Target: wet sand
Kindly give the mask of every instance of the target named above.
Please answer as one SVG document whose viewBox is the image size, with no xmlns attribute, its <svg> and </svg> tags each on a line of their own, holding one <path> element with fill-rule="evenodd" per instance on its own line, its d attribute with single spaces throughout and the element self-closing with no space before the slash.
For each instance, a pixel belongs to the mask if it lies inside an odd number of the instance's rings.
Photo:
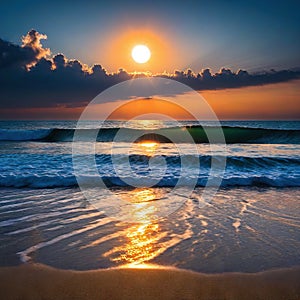
<svg viewBox="0 0 300 300">
<path fill-rule="evenodd" d="M 257 273 L 247 273 L 204 274 L 172 268 L 127 269 L 123 268 L 91 271 L 73 271 L 56 269 L 40 264 L 26 264 L 15 267 L 6 267 L 0 268 L 0 284 L 1 298 L 6 300 L 13 299 L 31 300 L 38 299 L 116 299 L 211 299 L 236 299 L 240 300 L 247 299 L 273 299 L 300 299 L 300 267 L 287 269 L 281 269 Z"/>
</svg>

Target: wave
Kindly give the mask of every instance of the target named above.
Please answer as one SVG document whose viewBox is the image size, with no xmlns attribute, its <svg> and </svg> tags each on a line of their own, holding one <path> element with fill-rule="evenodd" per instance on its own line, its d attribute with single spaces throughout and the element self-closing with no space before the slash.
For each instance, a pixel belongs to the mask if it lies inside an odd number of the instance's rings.
<svg viewBox="0 0 300 300">
<path fill-rule="evenodd" d="M 300 144 L 300 130 L 280 129 L 271 129 L 223 126 L 222 128 L 226 142 L 229 144 L 239 143 L 262 144 Z M 120 142 L 131 142 L 133 136 L 137 135 L 141 137 L 137 141 L 151 140 L 163 143 L 170 143 L 171 141 L 177 143 L 184 143 L 183 131 L 187 131 L 192 137 L 195 143 L 209 143 L 208 136 L 214 136 L 218 129 L 212 126 L 205 127 L 199 126 L 187 126 L 185 127 L 178 127 L 157 129 L 152 131 L 146 130 L 126 128 L 122 128 L 123 132 Z M 0 141 L 29 141 L 52 142 L 72 142 L 75 129 L 53 128 L 51 129 L 25 130 L 0 130 Z M 77 134 L 78 140 L 83 141 L 93 141 L 93 137 L 97 136 L 97 142 L 112 142 L 120 128 L 102 128 L 98 133 L 98 129 L 78 129 Z"/>
<path fill-rule="evenodd" d="M 233 186 L 259 186 L 282 187 L 300 187 L 300 159 L 295 158 L 275 157 L 239 157 L 231 156 L 228 157 L 225 171 L 222 182 L 222 187 Z M 110 155 L 96 155 L 96 162 L 99 170 L 99 174 L 108 187 L 123 187 L 128 186 L 125 182 L 132 182 L 131 178 L 128 172 L 128 167 L 127 163 L 129 158 L 131 169 L 136 175 L 137 184 L 141 184 L 145 179 L 148 184 L 148 178 L 152 179 L 157 182 L 156 186 L 163 187 L 174 187 L 177 183 L 182 173 L 181 156 L 170 156 L 164 157 L 166 161 L 166 170 L 162 167 L 161 163 L 149 165 L 149 159 L 153 160 L 147 156 L 143 155 L 118 155 L 114 158 L 117 163 L 118 174 L 116 171 Z M 23 162 L 18 168 L 17 164 L 10 168 L 6 166 L 3 170 L 0 176 L 0 187 L 16 187 L 20 188 L 24 187 L 39 188 L 73 187 L 78 185 L 72 170 L 72 160 L 71 156 L 62 155 L 58 156 L 54 159 L 46 156 L 36 156 L 34 161 L 30 155 L 27 161 L 25 156 L 20 155 L 18 159 Z M 208 175 L 211 169 L 211 164 L 212 158 L 209 156 L 200 156 L 200 169 L 194 164 L 195 156 L 189 155 L 185 155 L 185 164 L 184 175 L 188 186 L 191 178 L 198 176 L 197 182 L 197 186 L 206 186 Z M 89 175 L 89 170 L 82 159 L 81 181 L 88 186 L 96 186 L 98 178 Z M 4 164 L 8 166 L 11 155 L 6 159 L 2 157 Z M 222 160 L 222 156 L 216 156 L 214 159 L 216 163 L 220 160 Z M 25 166 L 30 163 L 28 168 Z"/>
<path fill-rule="evenodd" d="M 226 156 L 226 162 L 227 168 L 233 168 L 243 170 L 250 168 L 252 168 L 255 170 L 259 168 L 266 169 L 272 167 L 277 167 L 281 168 L 283 167 L 300 168 L 300 159 L 295 157 L 256 157 L 234 156 Z M 116 160 L 119 164 L 123 159 L 126 163 L 129 158 L 130 163 L 140 163 L 147 164 L 151 158 L 163 157 L 166 161 L 168 165 L 181 167 L 181 160 L 184 156 L 185 162 L 189 162 L 194 163 L 197 156 L 188 154 L 184 155 L 169 155 L 171 156 L 160 155 L 150 156 L 133 154 L 128 156 L 123 154 L 118 154 L 114 155 L 115 162 Z M 199 159 L 201 167 L 210 168 L 211 164 L 212 156 L 206 155 L 200 155 Z M 105 154 L 96 155 L 96 162 L 100 164 L 103 162 L 107 162 L 111 161 L 111 155 Z M 212 157 L 216 161 L 223 161 L 224 156 L 216 155 Z"/>
<path fill-rule="evenodd" d="M 9 176 L 0 176 L 0 187 L 7 187 L 22 188 L 26 187 L 39 189 L 40 188 L 76 187 L 78 186 L 75 176 L 46 176 L 48 175 L 40 176 L 36 175 L 26 176 L 11 175 Z M 272 176 L 260 175 L 253 175 L 245 178 L 234 176 L 227 178 L 223 178 L 221 185 L 221 187 L 255 186 L 278 187 L 300 187 L 300 183 L 299 178 L 292 177 L 287 175 L 282 175 L 276 178 Z M 110 177 L 101 177 L 107 187 L 128 187 L 130 186 L 126 183 L 129 178 L 123 177 L 112 176 Z M 170 177 L 172 178 L 163 178 L 153 187 L 174 187 L 177 183 L 179 179 Z M 82 176 L 81 180 L 86 187 L 94 187 L 97 182 L 96 178 L 87 176 Z M 207 177 L 203 177 L 198 179 L 196 186 L 201 187 L 206 186 L 207 181 Z"/>
<path fill-rule="evenodd" d="M 47 138 L 51 133 L 55 129 L 46 129 L 26 130 L 16 130 L 4 129 L 0 129 L 0 141 L 32 141 L 41 140 Z"/>
</svg>

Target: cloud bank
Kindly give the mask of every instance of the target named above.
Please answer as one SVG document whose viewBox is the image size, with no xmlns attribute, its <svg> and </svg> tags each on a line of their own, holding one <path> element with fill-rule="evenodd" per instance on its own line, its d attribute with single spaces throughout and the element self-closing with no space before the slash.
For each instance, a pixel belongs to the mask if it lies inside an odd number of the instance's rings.
<svg viewBox="0 0 300 300">
<path fill-rule="evenodd" d="M 147 76 L 142 74 L 137 75 L 120 69 L 115 73 L 108 73 L 102 66 L 97 64 L 90 68 L 77 60 L 67 58 L 62 54 L 52 55 L 50 49 L 43 47 L 41 40 L 46 39 L 46 35 L 40 33 L 35 30 L 31 30 L 23 37 L 21 46 L 0 39 L 0 109 L 21 108 L 67 107 L 80 107 L 86 104 L 103 90 L 113 85 L 138 76 Z M 300 70 L 285 70 L 277 71 L 273 70 L 261 73 L 251 74 L 244 70 L 233 71 L 223 67 L 219 72 L 212 74 L 209 68 L 195 74 L 192 70 L 180 71 L 175 71 L 171 74 L 152 74 L 153 77 L 158 76 L 177 80 L 199 91 L 254 86 L 284 82 L 300 78 Z"/>
</svg>

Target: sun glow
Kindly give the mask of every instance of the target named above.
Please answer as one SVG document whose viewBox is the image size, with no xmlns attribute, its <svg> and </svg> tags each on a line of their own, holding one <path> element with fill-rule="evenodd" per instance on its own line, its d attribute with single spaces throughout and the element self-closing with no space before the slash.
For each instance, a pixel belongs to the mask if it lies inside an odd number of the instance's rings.
<svg viewBox="0 0 300 300">
<path fill-rule="evenodd" d="M 134 61 L 141 64 L 145 63 L 150 59 L 151 55 L 151 53 L 148 47 L 144 45 L 136 45 L 132 50 L 131 54 Z"/>
</svg>

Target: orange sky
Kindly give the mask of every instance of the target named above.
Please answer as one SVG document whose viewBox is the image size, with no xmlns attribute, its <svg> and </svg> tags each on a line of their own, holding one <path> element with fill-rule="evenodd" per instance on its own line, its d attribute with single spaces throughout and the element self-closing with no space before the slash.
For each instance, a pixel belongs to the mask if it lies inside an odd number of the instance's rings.
<svg viewBox="0 0 300 300">
<path fill-rule="evenodd" d="M 236 89 L 230 89 L 214 91 L 203 91 L 201 93 L 211 106 L 220 119 L 273 119 L 300 119 L 300 80 L 291 82 L 261 86 L 248 87 Z"/>
<path fill-rule="evenodd" d="M 154 99 L 139 99 L 137 100 L 128 102 L 117 109 L 111 114 L 109 118 L 117 120 L 120 119 L 124 119 L 129 120 L 140 116 L 140 119 L 143 119 L 142 115 L 149 114 L 153 113 L 149 118 L 155 118 L 159 117 L 154 115 L 153 114 L 157 114 L 166 115 L 174 119 L 186 119 L 191 120 L 195 119 L 192 114 L 191 114 L 186 110 L 182 107 L 173 103 L 164 100 Z"/>
<path fill-rule="evenodd" d="M 300 119 L 300 80 L 283 83 L 232 89 L 208 91 L 201 91 L 200 94 L 204 97 L 220 120 L 267 119 L 271 120 L 290 119 Z M 139 102 L 138 106 L 133 106 L 127 105 L 127 111 L 124 107 L 114 114 L 111 118 L 118 119 L 126 119 L 134 117 L 136 115 L 155 111 L 156 113 L 165 114 L 171 117 L 179 119 L 186 119 L 190 118 L 186 113 L 179 109 L 160 103 L 156 100 L 144 100 Z M 14 112 L 16 119 L 77 119 L 80 115 L 83 108 L 79 107 L 75 108 L 69 108 L 58 107 L 54 108 L 15 109 Z M 95 117 L 101 120 L 101 116 L 111 112 L 112 105 L 108 102 L 100 105 L 98 112 Z M 184 101 L 189 101 L 194 111 L 198 110 L 197 101 L 200 100 L 185 94 L 181 104 L 184 108 Z M 0 114 L 5 120 L 5 115 L 9 115 L 12 110 L 2 110 Z"/>
<path fill-rule="evenodd" d="M 219 119 L 239 120 L 248 119 L 267 119 L 271 120 L 282 119 L 300 119 L 300 80 L 291 82 L 241 88 L 209 91 L 201 91 L 200 93 L 211 107 Z M 132 107 L 124 107 L 115 114 L 112 118 L 130 118 L 134 116 L 132 115 L 145 113 L 154 110 L 162 114 L 165 112 L 168 116 L 179 119 L 190 119 L 191 116 L 176 107 L 169 106 L 155 100 L 140 101 L 139 106 L 135 105 Z M 196 112 L 199 107 L 198 103 L 199 99 L 189 95 L 180 96 L 183 100 L 179 103 L 184 107 L 185 102 L 189 101 L 190 105 L 192 109 L 191 113 Z M 109 104 L 104 104 L 103 108 L 109 109 Z M 133 114 L 130 110 L 134 110 Z"/>
</svg>

